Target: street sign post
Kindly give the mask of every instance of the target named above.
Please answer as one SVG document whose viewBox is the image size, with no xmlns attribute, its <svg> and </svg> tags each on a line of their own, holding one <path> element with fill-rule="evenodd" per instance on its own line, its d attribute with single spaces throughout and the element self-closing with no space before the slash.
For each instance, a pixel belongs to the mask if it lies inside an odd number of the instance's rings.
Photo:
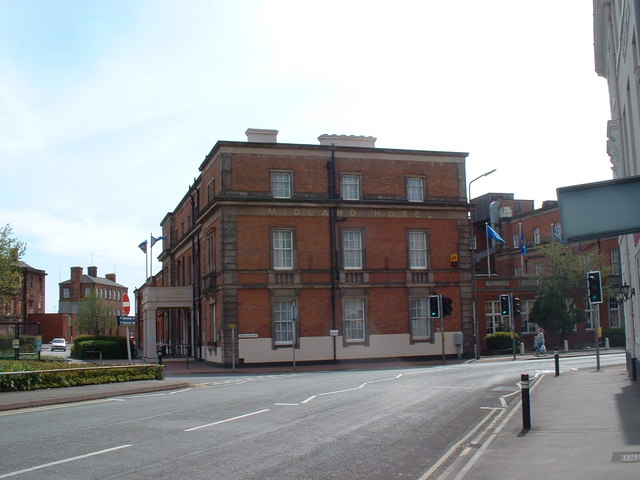
<svg viewBox="0 0 640 480">
<path fill-rule="evenodd" d="M 129 327 L 136 325 L 136 316 L 120 315 L 117 318 L 117 325 L 119 326 L 123 325 L 126 326 L 126 340 L 128 359 L 130 364 L 132 364 L 130 340 L 130 334 Z M 128 300 L 128 296 L 125 294 L 123 297 L 123 311 L 129 312 Z M 125 305 L 125 301 L 127 302 Z"/>
<path fill-rule="evenodd" d="M 118 316 L 117 317 L 117 324 L 118 326 L 122 325 L 129 326 L 135 326 L 136 324 L 136 317 L 134 316 L 130 316 L 120 315 Z"/>
</svg>

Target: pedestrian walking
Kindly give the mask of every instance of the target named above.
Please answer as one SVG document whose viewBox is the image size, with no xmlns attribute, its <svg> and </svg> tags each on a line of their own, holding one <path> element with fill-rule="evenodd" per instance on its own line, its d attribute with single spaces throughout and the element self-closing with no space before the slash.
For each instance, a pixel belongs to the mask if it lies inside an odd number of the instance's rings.
<svg viewBox="0 0 640 480">
<path fill-rule="evenodd" d="M 546 350 L 544 336 L 544 330 L 540 327 L 537 334 L 534 339 L 534 343 L 533 347 L 535 356 L 539 356 L 542 353 L 546 353 Z"/>
</svg>

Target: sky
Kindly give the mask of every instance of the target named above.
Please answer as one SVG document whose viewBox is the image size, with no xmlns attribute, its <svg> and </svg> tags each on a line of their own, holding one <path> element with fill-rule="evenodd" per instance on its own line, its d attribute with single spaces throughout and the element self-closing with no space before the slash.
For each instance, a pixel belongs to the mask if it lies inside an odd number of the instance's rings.
<svg viewBox="0 0 640 480">
<path fill-rule="evenodd" d="M 513 192 L 516 198 L 535 200 L 536 208 L 555 198 L 558 187 L 611 179 L 611 165 L 606 150 L 606 122 L 610 118 L 606 80 L 594 71 L 592 2 L 583 0 L 486 0 L 309 1 L 279 0 L 0 0 L 0 225 L 10 224 L 15 238 L 26 243 L 25 263 L 47 272 L 46 313 L 58 312 L 58 283 L 70 279 L 70 267 L 97 265 L 99 277 L 111 272 L 131 292 L 145 282 L 146 261 L 138 245 L 152 234 L 159 237 L 161 219 L 175 208 L 199 173 L 198 167 L 217 140 L 246 141 L 246 128 L 276 129 L 281 143 L 317 144 L 320 134 L 372 135 L 380 148 L 467 152 L 467 182 L 492 169 L 497 171 L 472 183 L 472 198 L 488 192 Z M 150 262 L 155 274 L 162 266 L 156 259 Z"/>
</svg>

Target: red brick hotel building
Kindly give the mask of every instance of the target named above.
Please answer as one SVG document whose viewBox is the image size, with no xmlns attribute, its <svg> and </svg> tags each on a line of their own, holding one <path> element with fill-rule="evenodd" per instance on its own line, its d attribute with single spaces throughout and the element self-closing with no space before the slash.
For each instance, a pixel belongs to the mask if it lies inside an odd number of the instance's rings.
<svg viewBox="0 0 640 480">
<path fill-rule="evenodd" d="M 336 361 L 360 359 L 433 357 L 470 353 L 473 348 L 468 210 L 465 173 L 466 153 L 377 148 L 373 137 L 321 135 L 318 145 L 276 143 L 277 131 L 248 129 L 248 142 L 218 141 L 199 167 L 200 173 L 176 207 L 161 222 L 163 232 L 162 271 L 138 290 L 146 359 L 156 360 L 156 353 L 186 355 L 225 366 L 287 362 Z M 428 297 L 436 292 L 452 299 L 452 314 L 443 321 L 430 318 Z"/>
</svg>

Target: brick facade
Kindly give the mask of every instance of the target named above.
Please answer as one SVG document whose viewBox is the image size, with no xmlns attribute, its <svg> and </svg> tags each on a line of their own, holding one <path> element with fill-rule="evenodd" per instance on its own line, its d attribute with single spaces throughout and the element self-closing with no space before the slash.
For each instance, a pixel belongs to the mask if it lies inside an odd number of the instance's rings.
<svg viewBox="0 0 640 480">
<path fill-rule="evenodd" d="M 534 209 L 532 200 L 515 200 L 512 194 L 491 193 L 475 199 L 471 203 L 477 206 L 474 216 L 474 231 L 477 242 L 475 273 L 477 314 L 480 348 L 484 348 L 484 335 L 509 328 L 509 319 L 496 314 L 495 308 L 501 294 L 512 294 L 519 298 L 523 314 L 515 317 L 515 331 L 520 334 L 527 350 L 531 351 L 536 325 L 528 322 L 528 310 L 532 306 L 538 290 L 536 276 L 549 273 L 549 264 L 537 247 L 555 241 L 561 241 L 560 210 L 556 201 L 545 201 L 540 209 Z M 571 349 L 595 345 L 595 334 L 591 318 L 597 315 L 602 329 L 613 327 L 624 328 L 623 304 L 612 297 L 606 298 L 602 304 L 594 305 L 596 312 L 587 312 L 587 322 L 578 324 L 567 340 Z M 571 244 L 566 247 L 577 251 L 597 251 L 601 253 L 612 273 L 603 278 L 603 284 L 609 285 L 611 295 L 621 283 L 620 270 L 620 256 L 616 238 Z M 505 244 L 489 242 L 489 266 L 487 266 L 485 224 L 489 223 L 505 240 Z M 562 346 L 554 332 L 546 331 L 547 346 Z M 526 255 L 522 255 L 520 240 L 523 236 L 526 246 Z M 490 268 L 492 276 L 487 276 Z M 586 281 L 585 277 L 585 300 L 586 296 Z"/>
<path fill-rule="evenodd" d="M 270 142 L 218 142 L 200 166 L 201 173 L 175 209 L 163 218 L 164 249 L 159 257 L 164 266 L 155 286 L 190 287 L 193 299 L 191 308 L 164 308 L 158 311 L 157 343 L 179 351 L 178 345 L 189 345 L 194 357 L 222 364 L 291 361 L 293 342 L 299 362 L 367 358 L 433 356 L 441 354 L 440 322 L 429 319 L 423 303 L 434 292 L 445 294 L 453 299 L 453 313 L 444 321 L 446 355 L 456 354 L 453 332 L 464 332 L 464 353 L 472 346 L 467 210 L 464 153 L 382 149 L 359 145 L 357 137 L 341 146 L 342 137 L 333 137 L 334 145 L 299 145 Z M 460 259 L 455 265 L 450 261 L 453 253 Z"/>
</svg>

